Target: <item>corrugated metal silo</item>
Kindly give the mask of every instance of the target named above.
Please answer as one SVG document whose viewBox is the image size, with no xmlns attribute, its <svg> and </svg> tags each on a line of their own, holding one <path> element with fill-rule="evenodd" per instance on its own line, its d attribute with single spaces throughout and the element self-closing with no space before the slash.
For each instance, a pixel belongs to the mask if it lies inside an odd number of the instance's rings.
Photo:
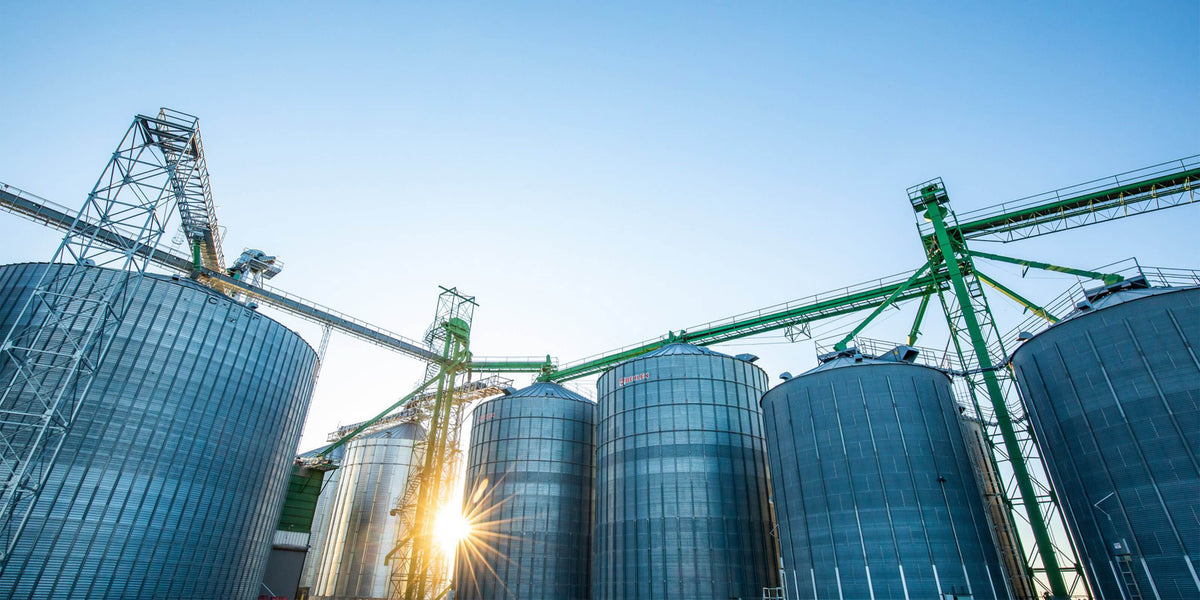
<svg viewBox="0 0 1200 600">
<path fill-rule="evenodd" d="M 337 491 L 337 483 L 341 476 L 342 469 L 338 468 L 325 473 L 315 509 L 309 539 L 309 550 L 301 574 L 299 585 L 300 591 L 310 595 L 315 584 L 321 556 L 329 537 L 330 522 L 332 518 L 332 507 Z M 345 446 L 340 446 L 331 452 L 328 457 L 334 464 L 341 465 L 345 456 Z M 324 446 L 305 453 L 301 457 L 314 457 L 328 447 Z"/>
<path fill-rule="evenodd" d="M 900 360 L 879 360 L 848 351 L 770 390 L 762 399 L 786 589 L 788 599 L 892 599 L 945 598 L 949 594 L 985 599 L 1009 597 L 963 436 L 949 377 L 942 372 Z"/>
<path fill-rule="evenodd" d="M 107 357 L 93 379 L 92 389 L 33 508 L 32 520 L 0 575 L 0 587 L 9 598 L 257 598 L 297 443 L 312 389 L 316 353 L 295 333 L 223 295 L 185 279 L 151 275 L 143 280 Z M 7 331 L 47 264 L 23 264 L 0 267 L 0 327 Z M 96 268 L 91 283 L 104 286 L 117 272 Z M 11 371 L 0 373 L 4 382 L 13 376 Z"/>
<path fill-rule="evenodd" d="M 713 599 L 760 598 L 764 587 L 777 587 L 777 555 L 771 533 L 767 468 L 758 401 L 768 382 L 765 373 L 751 362 L 687 344 L 671 344 L 610 369 L 598 381 L 597 457 L 593 587 L 594 600 L 628 600 L 658 598 Z"/>
<path fill-rule="evenodd" d="M 463 600 L 583 600 L 589 597 L 594 461 L 595 403 L 556 384 L 537 383 L 509 395 L 483 402 L 474 409 L 466 476 L 464 513 L 471 520 L 472 532 L 467 542 L 459 545 L 456 568 L 456 599 Z"/>
<path fill-rule="evenodd" d="M 1135 281 L 1092 295 L 1092 302 L 1024 344 L 1012 355 L 1018 383 L 1063 509 L 1097 597 L 1115 600 L 1136 597 L 1175 600 L 1200 598 L 1200 466 L 1200 300 L 1200 288 L 1145 288 L 1144 281 Z"/>
<path fill-rule="evenodd" d="M 390 572 L 384 558 L 394 548 L 397 534 L 397 517 L 390 514 L 398 498 L 403 494 L 415 459 L 414 446 L 426 436 L 423 427 L 413 423 L 401 423 L 378 431 L 361 435 L 347 443 L 338 476 L 336 491 L 330 506 L 320 555 L 316 559 L 314 583 L 310 590 L 311 597 L 319 600 L 368 599 L 387 598 Z"/>
</svg>

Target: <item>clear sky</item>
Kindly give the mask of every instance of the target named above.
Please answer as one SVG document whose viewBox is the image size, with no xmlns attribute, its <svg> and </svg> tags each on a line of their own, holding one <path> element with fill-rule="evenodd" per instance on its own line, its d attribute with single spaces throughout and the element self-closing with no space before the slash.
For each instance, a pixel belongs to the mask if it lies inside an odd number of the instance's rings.
<svg viewBox="0 0 1200 600">
<path fill-rule="evenodd" d="M 553 355 L 567 361 L 727 315 L 917 267 L 922 257 L 904 188 L 940 175 L 960 212 L 1200 152 L 1200 1 L 1180 2 L 839 3 L 836 8 L 781 2 L 493 3 L 161 3 L 134 5 L 33 2 L 0 2 L 0 180 L 69 206 L 80 206 L 133 115 L 167 106 L 199 115 L 229 259 L 245 247 L 261 247 L 287 261 L 276 286 L 417 338 L 433 316 L 438 285 L 455 285 L 479 298 L 472 346 L 478 355 Z M 1200 207 L 1186 207 L 997 248 L 1006 253 L 1089 267 L 1137 255 L 1145 264 L 1200 268 Z M 335 425 L 365 418 L 414 386 L 422 364 L 340 336 L 332 343 L 301 446 L 312 447 Z M 60 236 L 11 215 L 0 214 L 0 262 L 47 260 Z M 770 375 L 812 367 L 813 348 L 769 335 L 721 349 L 756 352 Z M 1050 299 L 1071 283 L 993 266 L 993 273 L 1034 298 Z M 910 317 L 897 310 L 868 334 L 899 339 Z M 318 329 L 286 319 L 316 346 Z"/>
</svg>

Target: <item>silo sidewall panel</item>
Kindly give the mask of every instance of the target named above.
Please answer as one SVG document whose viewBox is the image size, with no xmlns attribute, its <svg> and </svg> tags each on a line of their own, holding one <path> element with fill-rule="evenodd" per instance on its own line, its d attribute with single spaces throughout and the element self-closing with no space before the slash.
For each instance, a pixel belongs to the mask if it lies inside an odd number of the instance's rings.
<svg viewBox="0 0 1200 600">
<path fill-rule="evenodd" d="M 1178 600 L 1200 598 L 1200 519 L 1196 518 L 1200 489 L 1200 361 L 1200 288 L 1185 288 L 1122 302 L 1065 320 L 1023 344 L 1012 356 L 1018 384 L 1073 538 L 1096 594 L 1112 598 L 1127 597 L 1134 589 L 1144 597 Z"/>
<path fill-rule="evenodd" d="M 516 394 L 484 402 L 474 409 L 463 510 L 472 524 L 473 534 L 459 548 L 456 569 L 456 598 L 463 600 L 512 598 L 586 600 L 590 578 L 591 503 L 593 474 L 595 404 L 550 384 L 536 384 Z"/>
<path fill-rule="evenodd" d="M 314 517 L 310 537 L 310 547 L 306 556 L 300 579 L 299 587 L 311 590 L 315 587 L 317 570 L 322 563 L 322 557 L 329 539 L 330 522 L 332 518 L 332 507 L 337 491 L 337 483 L 340 479 L 341 469 L 335 469 L 326 473 L 323 479 L 321 489 L 314 512 Z M 329 458 L 335 463 L 340 465 L 344 457 L 344 447 L 340 447 L 334 451 Z"/>
<path fill-rule="evenodd" d="M 831 368 L 793 378 L 766 393 L 762 399 L 785 583 L 791 598 L 930 598 L 952 593 L 980 598 L 1006 598 L 1007 592 L 982 501 L 958 421 L 959 417 L 948 377 L 935 370 L 908 364 L 874 363 Z"/>
<path fill-rule="evenodd" d="M 316 354 L 298 336 L 271 320 L 195 283 L 148 275 L 133 293 L 131 307 L 93 381 L 92 386 L 32 512 L 30 524 L 0 575 L 0 585 L 13 598 L 257 598 L 310 393 Z M 29 264 L 0 267 L 0 327 L 7 331 L 45 265 Z M 94 269 L 89 286 L 106 285 L 113 271 Z"/>
<path fill-rule="evenodd" d="M 758 400 L 766 385 L 766 374 L 750 363 L 719 354 L 661 354 L 631 360 L 608 371 L 598 381 L 596 516 L 594 540 L 593 599 L 602 600 L 673 597 L 700 598 L 760 597 L 763 588 L 777 586 L 775 549 L 770 537 L 766 459 Z"/>
<path fill-rule="evenodd" d="M 311 595 L 315 600 L 338 598 L 374 599 L 387 597 L 391 572 L 384 559 L 395 547 L 399 530 L 397 521 L 391 512 L 404 492 L 414 463 L 414 447 L 422 435 L 418 427 L 412 424 L 403 424 L 392 429 L 365 435 L 347 443 L 335 492 L 329 510 L 328 531 L 316 571 Z"/>
</svg>

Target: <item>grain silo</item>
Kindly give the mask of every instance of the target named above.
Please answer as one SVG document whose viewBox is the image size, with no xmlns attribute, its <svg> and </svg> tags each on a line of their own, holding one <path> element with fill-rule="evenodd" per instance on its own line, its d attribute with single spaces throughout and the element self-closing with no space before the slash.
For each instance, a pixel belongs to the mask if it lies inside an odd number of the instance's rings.
<svg viewBox="0 0 1200 600">
<path fill-rule="evenodd" d="M 1140 597 L 1161 600 L 1190 600 L 1200 597 L 1200 516 L 1200 361 L 1200 288 L 1149 288 L 1141 278 L 1091 292 L 1072 315 L 1021 345 L 1011 357 L 1021 392 L 1030 414 L 1038 442 L 1096 597 L 1115 599 Z"/>
<path fill-rule="evenodd" d="M 314 600 L 373 599 L 387 598 L 390 572 L 384 560 L 395 546 L 398 529 L 397 518 L 390 513 L 404 492 L 417 455 L 414 447 L 425 438 L 424 428 L 414 422 L 399 422 L 362 434 L 347 443 L 338 473 L 335 491 L 328 508 L 319 555 L 314 556 L 312 583 L 309 593 Z"/>
<path fill-rule="evenodd" d="M 611 368 L 598 379 L 598 401 L 593 593 L 594 600 L 623 600 L 676 598 L 724 600 L 761 597 L 764 588 L 777 587 L 777 557 L 771 533 L 767 467 L 758 401 L 767 384 L 766 374 L 747 356 L 736 358 L 689 344 L 671 344 Z"/>
<path fill-rule="evenodd" d="M 467 540 L 459 546 L 455 572 L 456 599 L 463 600 L 583 600 L 589 597 L 594 461 L 595 403 L 553 383 L 536 383 L 511 394 L 483 402 L 474 409 L 465 490 L 464 512 L 472 528 Z"/>
<path fill-rule="evenodd" d="M 299 591 L 311 597 L 311 591 L 315 583 L 322 553 L 329 538 L 329 527 L 332 516 L 332 505 L 337 492 L 337 483 L 341 475 L 342 469 L 335 469 L 325 472 L 315 508 L 309 536 L 308 550 L 299 581 Z M 340 465 L 345 455 L 345 445 L 335 448 L 328 456 L 334 465 Z M 302 454 L 300 458 L 313 458 L 329 447 L 327 445 Z"/>
<path fill-rule="evenodd" d="M 826 357 L 823 364 L 770 390 L 762 399 L 787 599 L 885 599 L 971 597 L 978 600 L 1009 597 L 961 429 L 950 378 L 941 371 L 903 361 L 904 352 L 888 353 L 889 360 L 866 357 L 851 350 Z"/>
<path fill-rule="evenodd" d="M 189 280 L 148 274 L 134 293 L 130 309 L 92 381 L 91 390 L 66 438 L 60 455 L 32 509 L 32 518 L 0 575 L 0 586 L 9 598 L 139 598 L 257 598 L 313 382 L 316 353 L 296 334 L 240 303 Z M 44 271 L 61 267 L 39 264 L 0 266 L 0 326 L 7 332 Z M 121 273 L 95 267 L 80 285 L 105 286 Z M 9 381 L 12 367 L 6 364 L 0 378 Z M 17 406 L 34 400 L 18 397 Z"/>
</svg>

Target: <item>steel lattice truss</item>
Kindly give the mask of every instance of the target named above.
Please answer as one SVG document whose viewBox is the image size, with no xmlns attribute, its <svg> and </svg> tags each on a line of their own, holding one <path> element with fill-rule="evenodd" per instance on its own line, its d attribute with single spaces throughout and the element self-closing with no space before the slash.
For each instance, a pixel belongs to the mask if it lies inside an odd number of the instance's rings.
<svg viewBox="0 0 1200 600">
<path fill-rule="evenodd" d="M 330 327 L 358 339 L 425 361 L 440 361 L 441 357 L 419 342 L 357 318 L 265 284 L 256 285 L 231 277 L 222 269 L 210 268 L 191 259 L 165 250 L 140 247 L 136 251 L 145 255 L 156 265 L 172 272 L 194 276 L 202 283 L 228 294 L 242 294 L 246 297 L 325 327 Z M 9 185 L 0 183 L 0 209 L 64 231 L 70 231 L 76 227 L 90 235 L 95 234 L 97 242 L 116 248 L 135 246 L 134 241 L 82 217 L 77 221 L 75 211 Z M 193 244 L 193 249 L 203 249 L 203 244 Z"/>
<path fill-rule="evenodd" d="M 1018 598 L 1032 597 L 1034 584 L 1057 598 L 1087 593 L 1023 409 L 1003 360 L 1006 352 L 981 284 L 989 285 L 1051 323 L 1060 307 L 1041 308 L 975 269 L 974 256 L 1110 282 L 1122 277 L 971 251 L 967 240 L 1008 242 L 1197 202 L 1199 155 L 955 216 L 939 179 L 908 190 L 914 209 L 929 219 L 917 222 L 928 260 L 919 270 L 713 322 L 560 367 L 551 360 L 507 359 L 473 361 L 468 348 L 474 300 L 447 289 L 440 298 L 438 316 L 421 344 L 270 288 L 249 285 L 226 276 L 204 155 L 195 118 L 164 109 L 155 117 L 137 116 L 79 215 L 0 183 L 0 208 L 68 231 L 53 260 L 64 266 L 46 271 L 0 348 L 0 452 L 0 560 L 6 560 L 84 397 L 150 261 L 191 275 L 221 291 L 237 290 L 296 314 L 428 362 L 426 382 L 375 418 L 358 426 L 329 449 L 342 444 L 406 403 L 420 403 L 429 419 L 429 435 L 423 444 L 422 466 L 399 505 L 403 540 L 393 553 L 393 597 L 426 599 L 444 592 L 448 564 L 432 542 L 433 512 L 447 501 L 456 470 L 462 406 L 453 396 L 470 372 L 531 372 L 544 381 L 562 382 L 590 375 L 674 341 L 708 345 L 782 329 L 791 340 L 810 335 L 813 322 L 869 309 L 875 310 L 834 348 L 843 350 L 886 306 L 921 299 L 908 342 L 915 343 L 929 301 L 936 295 L 944 310 L 958 367 L 956 389 L 980 429 L 981 451 L 991 451 L 995 472 L 985 485 L 999 539 L 1016 530 L 1020 545 L 1010 538 L 1005 559 Z M 174 206 L 179 208 L 194 255 L 189 259 L 155 249 Z M 125 274 L 101 285 L 92 266 L 110 267 Z"/>
<path fill-rule="evenodd" d="M 444 597 L 451 580 L 451 557 L 439 547 L 435 534 L 435 522 L 440 509 L 450 504 L 461 458 L 460 433 L 464 418 L 465 403 L 455 396 L 454 390 L 468 390 L 469 336 L 475 305 L 474 298 L 463 295 L 453 288 L 443 288 L 434 320 L 424 337 L 429 350 L 440 352 L 443 361 L 428 363 L 424 388 L 436 381 L 436 390 L 430 411 L 427 437 L 419 446 L 421 466 L 394 510 L 399 517 L 397 544 L 389 554 L 391 573 L 388 597 L 407 600 L 428 600 Z"/>
<path fill-rule="evenodd" d="M 1060 579 L 1069 596 L 1084 589 L 1081 569 L 1057 505 L 1049 489 L 1049 480 L 1031 432 L 1023 404 L 1019 401 L 1011 373 L 1005 368 L 985 372 L 980 370 L 979 359 L 973 349 L 971 331 L 967 324 L 965 312 L 954 293 L 940 293 L 939 299 L 951 331 L 951 345 L 960 370 L 954 385 L 959 404 L 967 409 L 969 418 L 980 426 L 983 447 L 994 470 L 995 479 L 984 484 L 996 486 L 984 495 L 1005 568 L 1009 570 L 1014 596 L 1019 599 L 1037 599 L 1035 583 L 1051 588 L 1059 584 L 1046 586 L 1048 579 Z M 977 277 L 969 275 L 963 278 L 971 300 L 968 310 L 974 311 L 991 359 L 989 368 L 1002 363 L 1007 355 L 1002 344 L 985 295 Z M 998 385 L 1006 414 L 1000 415 L 993 404 L 988 380 L 989 374 Z M 1029 487 L 1022 491 L 1022 478 L 1014 473 L 1014 460 L 1019 461 Z M 1012 443 L 1007 443 L 1003 423 L 1007 423 Z M 1033 533 L 1039 528 L 1047 532 L 1044 537 Z M 1040 547 L 1036 543 L 1043 539 L 1049 544 Z M 1026 540 L 1028 548 L 1023 548 L 1018 540 Z M 1050 561 L 1043 558 L 1043 553 L 1051 555 Z"/>
<path fill-rule="evenodd" d="M 954 229 L 966 240 L 1010 242 L 1197 202 L 1197 189 L 1200 185 L 1200 155 L 1186 158 L 1104 178 L 989 207 L 962 213 Z M 922 234 L 932 235 L 931 225 L 922 224 Z"/>
<path fill-rule="evenodd" d="M 951 341 L 960 362 L 960 401 L 975 414 L 971 415 L 981 426 L 998 471 L 1004 497 L 987 498 L 989 502 L 1006 502 L 1013 517 L 1008 523 L 993 523 L 993 528 L 1017 525 L 1027 543 L 1025 548 L 1000 548 L 1003 560 L 1010 569 L 1026 567 L 1029 571 L 1009 573 L 1010 584 L 1019 597 L 1028 598 L 1030 583 L 1041 584 L 1054 598 L 1065 598 L 1085 587 L 1076 552 L 1071 545 L 1044 471 L 1044 467 L 1025 421 L 1025 411 L 1016 394 L 1011 375 L 1003 365 L 1007 355 L 971 255 L 962 236 L 951 233 L 959 231 L 959 223 L 948 205 L 948 198 L 943 183 L 938 179 L 910 188 L 909 198 L 918 216 L 918 223 L 929 222 L 933 233 L 923 237 L 926 253 L 935 273 L 941 273 L 951 284 L 951 289 L 938 294 L 950 329 Z M 1011 536 L 1003 530 L 996 538 L 1002 540 Z M 1023 560 L 1016 560 L 1018 551 L 1024 553 Z"/>
<path fill-rule="evenodd" d="M 51 260 L 62 265 L 46 269 L 0 345 L 0 486 L 0 565 L 10 556 L 67 435 L 86 398 L 94 376 L 128 310 L 173 211 L 192 193 L 207 193 L 207 181 L 196 118 L 164 109 L 155 117 L 137 115 Z M 103 276 L 95 266 L 118 270 L 118 276 Z"/>
<path fill-rule="evenodd" d="M 220 272 L 224 271 L 225 266 L 216 214 L 200 132 L 194 125 L 196 118 L 164 107 L 152 125 L 156 143 L 169 161 L 189 160 L 195 168 L 185 176 L 174 174 L 170 180 L 185 234 L 191 240 L 194 253 L 203 267 Z M 194 126 L 184 129 L 173 124 L 191 122 Z"/>
</svg>

